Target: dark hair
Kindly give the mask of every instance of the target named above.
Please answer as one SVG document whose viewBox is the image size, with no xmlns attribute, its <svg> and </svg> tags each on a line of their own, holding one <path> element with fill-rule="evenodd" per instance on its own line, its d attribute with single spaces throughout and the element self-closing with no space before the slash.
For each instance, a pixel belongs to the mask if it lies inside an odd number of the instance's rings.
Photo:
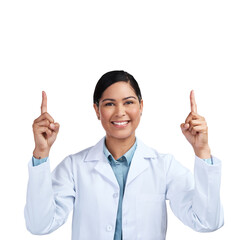
<svg viewBox="0 0 240 240">
<path fill-rule="evenodd" d="M 126 72 L 121 70 L 114 70 L 116 71 L 111 71 L 104 74 L 99 80 L 96 85 L 93 97 L 93 101 L 98 107 L 99 105 L 99 101 L 103 93 L 108 87 L 117 82 L 119 82 L 121 81 L 129 83 L 135 92 L 138 98 L 138 99 L 140 103 L 142 99 L 141 92 L 139 86 L 137 82 L 134 78 L 133 76 Z"/>
</svg>

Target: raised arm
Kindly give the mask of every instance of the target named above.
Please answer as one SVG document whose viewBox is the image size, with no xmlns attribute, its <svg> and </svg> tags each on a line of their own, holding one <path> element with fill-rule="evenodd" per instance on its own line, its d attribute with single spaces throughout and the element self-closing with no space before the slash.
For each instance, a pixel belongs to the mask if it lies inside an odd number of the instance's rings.
<svg viewBox="0 0 240 240">
<path fill-rule="evenodd" d="M 60 126 L 59 123 L 55 123 L 54 120 L 47 111 L 47 97 L 46 93 L 42 90 L 42 99 L 41 110 L 41 114 L 38 118 L 34 120 L 32 127 L 33 127 L 33 131 L 35 144 L 35 148 L 33 152 L 34 157 L 39 159 L 43 158 L 48 157 L 51 147 L 56 139 L 59 129 Z"/>
<path fill-rule="evenodd" d="M 31 161 L 28 163 L 29 175 L 26 204 L 24 213 L 25 215 L 26 227 L 31 233 L 40 235 L 49 233 L 55 230 L 65 222 L 69 214 L 72 209 L 75 196 L 75 188 L 72 173 L 71 166 L 72 160 L 68 155 L 56 168 L 51 175 L 49 158 L 44 164 L 36 165 Z M 54 119 L 47 113 L 47 97 L 45 92 L 43 90 L 42 94 L 41 115 L 33 122 L 33 130 L 35 143 L 35 147 L 33 154 L 36 159 L 48 157 L 51 147 L 56 139 L 59 129 L 59 124 L 54 122 Z"/>
<path fill-rule="evenodd" d="M 192 146 L 196 155 L 200 158 L 205 159 L 207 159 L 211 157 L 211 153 L 210 148 L 208 144 L 208 129 L 206 121 L 204 117 L 200 116 L 197 112 L 197 107 L 194 94 L 194 93 L 193 89 L 190 94 L 190 101 L 191 111 L 187 117 L 184 123 L 181 124 L 181 128 L 184 135 L 189 142 Z"/>
<path fill-rule="evenodd" d="M 185 224 L 197 231 L 204 232 L 214 231 L 222 226 L 224 222 L 223 210 L 220 199 L 221 169 L 221 161 L 215 157 L 211 155 L 208 143 L 208 128 L 205 119 L 197 113 L 197 107 L 193 91 L 190 92 L 190 102 L 191 110 L 184 123 L 181 124 L 181 128 L 184 135 L 192 146 L 196 155 L 195 159 L 194 176 L 189 170 L 184 167 L 172 157 L 170 161 L 170 165 L 167 176 L 167 190 L 166 197 L 170 202 L 171 208 L 176 216 Z M 212 165 L 207 161 L 210 157 L 212 161 Z"/>
</svg>

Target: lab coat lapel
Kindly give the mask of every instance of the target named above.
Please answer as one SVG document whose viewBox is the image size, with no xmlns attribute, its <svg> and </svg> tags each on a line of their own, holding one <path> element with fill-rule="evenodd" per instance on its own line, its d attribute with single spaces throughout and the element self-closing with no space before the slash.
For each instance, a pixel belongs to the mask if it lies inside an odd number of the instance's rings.
<svg viewBox="0 0 240 240">
<path fill-rule="evenodd" d="M 98 161 L 98 162 L 95 167 L 95 170 L 100 173 L 103 177 L 104 178 L 109 181 L 115 186 L 118 188 L 119 188 L 119 185 L 112 169 L 110 165 L 107 161 L 107 160 L 105 161 Z"/>
<path fill-rule="evenodd" d="M 101 176 L 112 184 L 116 187 L 119 188 L 119 185 L 112 169 L 106 157 L 103 152 L 103 148 L 104 140 L 106 138 L 102 138 L 96 145 L 91 148 L 89 152 L 87 158 L 86 156 L 85 162 L 94 161 L 96 161 L 97 162 L 94 168 Z"/>
<path fill-rule="evenodd" d="M 138 139 L 137 143 L 137 147 L 130 166 L 126 183 L 126 187 L 129 184 L 142 173 L 148 169 L 149 167 L 149 160 L 150 162 L 152 158 L 156 158 L 156 154 L 152 149 L 148 147 L 142 142 Z"/>
</svg>

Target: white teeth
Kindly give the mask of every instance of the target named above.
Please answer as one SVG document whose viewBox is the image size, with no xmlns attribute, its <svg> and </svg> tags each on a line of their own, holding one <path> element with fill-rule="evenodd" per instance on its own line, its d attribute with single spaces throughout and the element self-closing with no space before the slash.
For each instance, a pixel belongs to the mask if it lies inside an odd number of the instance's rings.
<svg viewBox="0 0 240 240">
<path fill-rule="evenodd" d="M 118 125 L 124 125 L 128 123 L 127 121 L 125 122 L 113 122 L 113 124 Z"/>
</svg>

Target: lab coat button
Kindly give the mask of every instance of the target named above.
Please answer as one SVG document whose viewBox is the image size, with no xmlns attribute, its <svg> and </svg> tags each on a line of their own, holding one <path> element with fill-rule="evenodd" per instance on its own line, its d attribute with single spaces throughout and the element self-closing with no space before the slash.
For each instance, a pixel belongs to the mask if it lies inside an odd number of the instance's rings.
<svg viewBox="0 0 240 240">
<path fill-rule="evenodd" d="M 117 198 L 118 197 L 118 193 L 114 193 L 113 196 L 113 198 Z"/>
<path fill-rule="evenodd" d="M 107 231 L 110 231 L 108 232 L 112 231 L 113 227 L 111 225 L 107 225 Z"/>
</svg>

